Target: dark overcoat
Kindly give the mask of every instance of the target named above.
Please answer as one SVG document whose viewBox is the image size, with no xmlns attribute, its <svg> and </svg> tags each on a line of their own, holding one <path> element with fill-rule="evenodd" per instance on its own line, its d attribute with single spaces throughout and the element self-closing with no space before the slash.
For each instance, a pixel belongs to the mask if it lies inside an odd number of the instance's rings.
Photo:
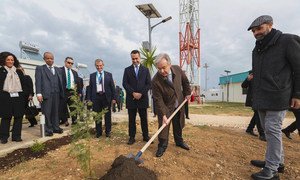
<svg viewBox="0 0 300 180">
<path fill-rule="evenodd" d="M 296 35 L 288 34 L 283 34 L 281 31 L 277 30 L 274 36 L 263 49 L 258 49 L 257 45 L 252 52 L 252 67 L 254 76 L 253 77 L 253 109 L 258 110 L 285 110 L 289 108 L 290 104 L 291 98 L 296 98 L 300 99 L 300 37 Z"/>
<path fill-rule="evenodd" d="M 25 102 L 27 102 L 25 99 L 25 94 L 29 94 L 27 86 L 25 85 L 25 81 L 23 72 L 21 70 L 17 69 L 17 73 L 20 79 L 21 84 L 23 92 L 19 92 L 19 97 L 10 97 L 10 93 L 3 91 L 4 82 L 6 78 L 8 72 L 7 71 L 4 67 L 1 67 L 0 70 L 0 117 L 5 118 L 9 118 L 12 116 L 17 117 L 21 117 L 24 115 L 25 107 Z"/>
</svg>

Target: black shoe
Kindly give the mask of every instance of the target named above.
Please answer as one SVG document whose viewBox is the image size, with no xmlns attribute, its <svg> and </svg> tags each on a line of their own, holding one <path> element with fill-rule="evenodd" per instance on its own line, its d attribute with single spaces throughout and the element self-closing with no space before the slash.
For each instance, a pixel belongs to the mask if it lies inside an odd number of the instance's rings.
<svg viewBox="0 0 300 180">
<path fill-rule="evenodd" d="M 72 124 L 72 125 L 76 125 L 77 123 L 77 121 L 73 121 Z"/>
<path fill-rule="evenodd" d="M 254 166 L 261 168 L 264 168 L 265 166 L 265 161 L 257 160 L 251 160 L 250 163 Z M 284 168 L 285 168 L 284 164 L 279 164 L 279 165 L 278 169 L 277 169 L 279 173 L 284 173 Z"/>
<path fill-rule="evenodd" d="M 266 139 L 265 135 L 260 135 L 259 138 L 261 141 L 266 141 Z"/>
<path fill-rule="evenodd" d="M 180 147 L 186 150 L 190 150 L 189 146 L 183 142 L 179 144 L 176 144 L 176 146 Z"/>
<path fill-rule="evenodd" d="M 292 139 L 291 134 L 290 132 L 285 129 L 282 129 L 282 131 L 288 139 Z"/>
<path fill-rule="evenodd" d="M 191 119 L 188 117 L 186 117 L 186 119 Z"/>
<path fill-rule="evenodd" d="M 128 142 L 126 143 L 129 145 L 131 145 L 135 143 L 135 139 L 133 138 L 129 138 Z"/>
<path fill-rule="evenodd" d="M 57 129 L 59 130 L 54 130 L 53 133 L 63 134 L 61 133 L 63 133 L 63 129 Z"/>
<path fill-rule="evenodd" d="M 251 130 L 246 130 L 246 134 L 247 133 L 250 135 L 257 137 L 259 135 L 257 135 Z"/>
<path fill-rule="evenodd" d="M 96 134 L 96 138 L 100 138 L 102 135 L 103 134 Z"/>
<path fill-rule="evenodd" d="M 69 126 L 69 122 L 67 121 L 64 123 L 66 127 Z"/>
<path fill-rule="evenodd" d="M 166 150 L 162 147 L 158 147 L 158 149 L 156 153 L 156 157 L 160 157 L 163 156 L 163 155 L 165 151 Z"/>
<path fill-rule="evenodd" d="M 19 142 L 23 141 L 21 138 L 21 137 L 17 138 L 12 138 L 12 141 Z"/>
<path fill-rule="evenodd" d="M 53 133 L 51 132 L 47 132 L 46 131 L 45 136 L 53 136 Z"/>
<path fill-rule="evenodd" d="M 7 139 L 1 139 L 1 144 L 5 144 L 9 141 Z"/>
<path fill-rule="evenodd" d="M 111 137 L 111 133 L 106 133 L 106 137 L 110 138 Z"/>
<path fill-rule="evenodd" d="M 34 127 L 34 124 L 32 124 L 27 127 Z"/>
<path fill-rule="evenodd" d="M 260 172 L 252 174 L 251 177 L 255 180 L 272 180 L 270 179 L 274 180 L 278 179 L 279 180 L 279 176 L 277 172 L 271 172 L 273 171 L 267 168 L 263 168 Z"/>
</svg>

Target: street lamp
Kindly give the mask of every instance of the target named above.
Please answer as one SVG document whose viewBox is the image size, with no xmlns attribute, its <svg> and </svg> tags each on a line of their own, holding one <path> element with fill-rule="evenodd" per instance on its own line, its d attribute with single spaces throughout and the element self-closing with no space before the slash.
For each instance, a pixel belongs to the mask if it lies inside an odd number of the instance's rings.
<svg viewBox="0 0 300 180">
<path fill-rule="evenodd" d="M 227 87 L 227 102 L 229 102 L 229 83 L 228 74 L 232 72 L 228 70 L 224 70 L 225 73 L 226 71 L 226 79 L 227 83 L 226 81 Z"/>
<path fill-rule="evenodd" d="M 160 14 L 153 5 L 154 4 L 144 4 L 140 5 L 136 5 L 136 6 L 148 19 L 148 23 L 149 39 L 149 51 L 153 50 L 152 49 L 152 44 L 151 35 L 153 28 L 162 23 L 164 23 L 172 19 L 172 17 L 170 16 L 164 19 L 158 23 L 152 26 L 151 25 L 150 19 L 153 18 L 160 18 L 161 16 Z"/>
</svg>

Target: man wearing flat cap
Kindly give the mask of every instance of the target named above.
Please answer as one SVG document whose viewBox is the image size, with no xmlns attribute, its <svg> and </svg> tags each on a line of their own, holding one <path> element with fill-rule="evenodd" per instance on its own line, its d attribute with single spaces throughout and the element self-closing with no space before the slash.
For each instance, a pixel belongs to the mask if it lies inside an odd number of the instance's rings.
<svg viewBox="0 0 300 180">
<path fill-rule="evenodd" d="M 284 158 L 281 127 L 283 120 L 286 114 L 287 109 L 291 108 L 296 109 L 300 109 L 300 37 L 296 35 L 283 33 L 280 31 L 273 28 L 273 20 L 271 16 L 267 15 L 263 15 L 254 20 L 247 30 L 251 30 L 256 40 L 255 46 L 252 52 L 253 86 L 253 109 L 258 111 L 260 118 L 261 124 L 265 132 L 267 143 L 267 147 L 265 157 L 265 161 L 255 160 L 250 161 L 252 165 L 263 168 L 260 172 L 250 175 L 254 179 L 279 179 L 278 173 L 284 173 Z"/>
</svg>

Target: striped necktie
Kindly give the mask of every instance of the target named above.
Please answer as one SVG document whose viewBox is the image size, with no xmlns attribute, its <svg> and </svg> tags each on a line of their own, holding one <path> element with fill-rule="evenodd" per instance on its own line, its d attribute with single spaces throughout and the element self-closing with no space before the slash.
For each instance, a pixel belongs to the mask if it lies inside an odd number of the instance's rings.
<svg viewBox="0 0 300 180">
<path fill-rule="evenodd" d="M 71 78 L 70 69 L 68 69 L 67 76 L 67 89 L 71 89 Z"/>
</svg>

